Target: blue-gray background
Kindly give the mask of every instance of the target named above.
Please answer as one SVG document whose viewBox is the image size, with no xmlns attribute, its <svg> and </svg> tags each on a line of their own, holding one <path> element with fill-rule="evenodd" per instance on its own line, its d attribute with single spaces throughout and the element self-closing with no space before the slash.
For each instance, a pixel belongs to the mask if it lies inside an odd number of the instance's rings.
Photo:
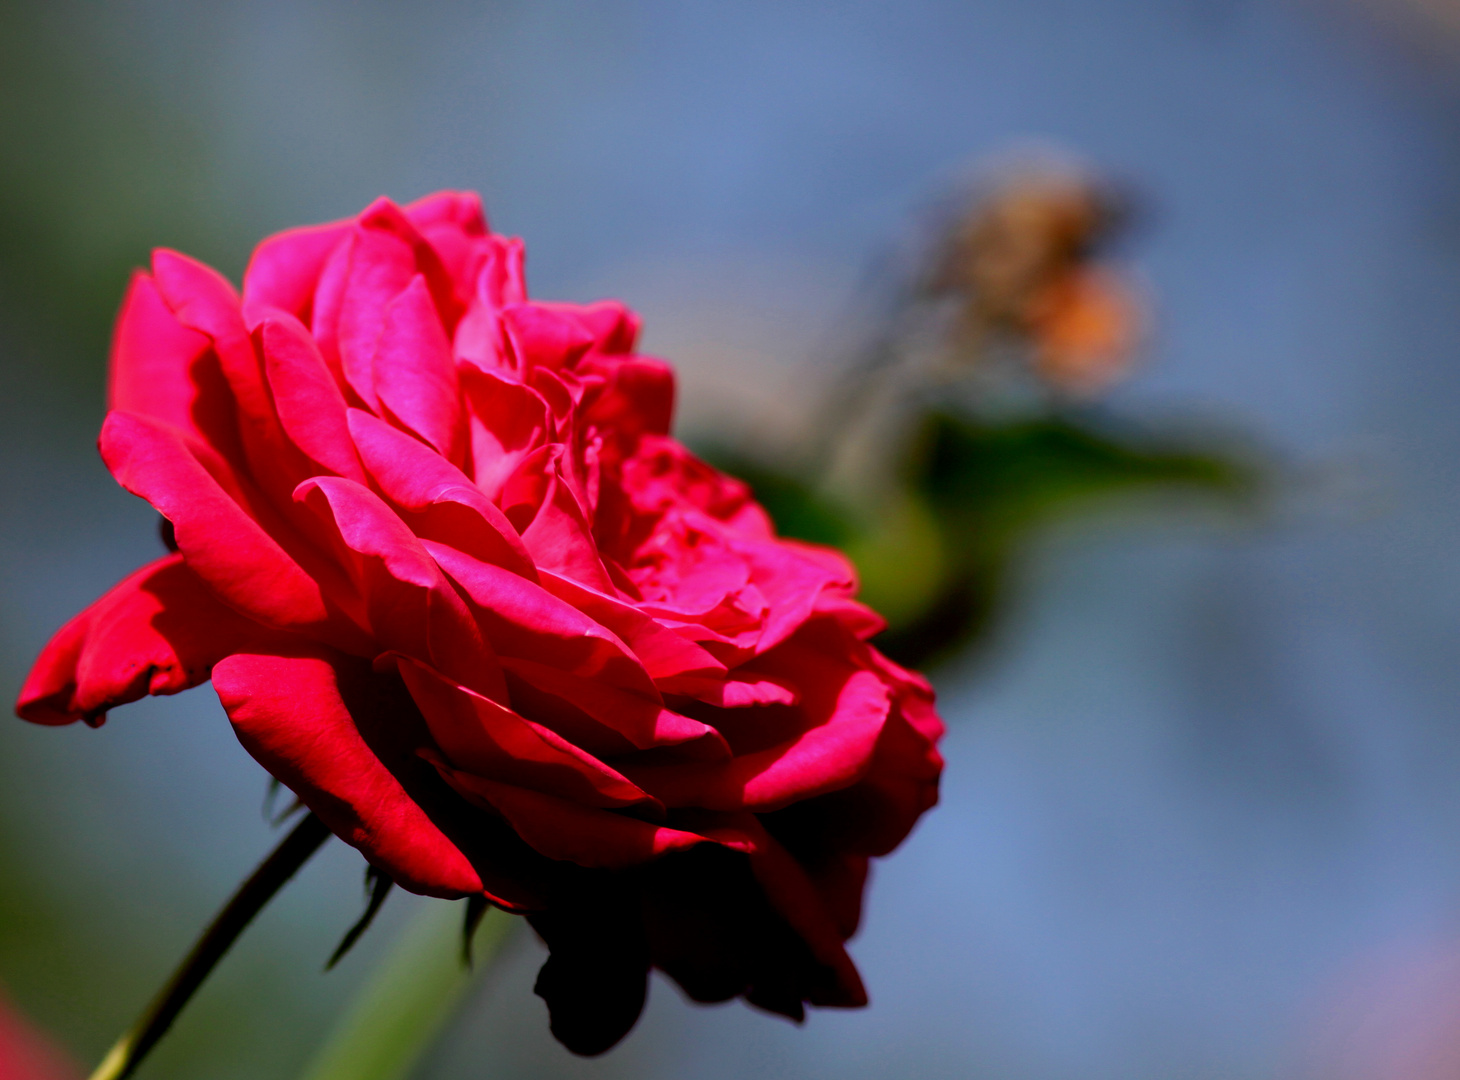
<svg viewBox="0 0 1460 1080">
<path fill-rule="evenodd" d="M 1096 518 L 1048 536 L 1028 553 L 1018 606 L 980 664 L 944 668 L 940 689 L 950 728 L 943 804 L 877 873 L 856 955 L 874 999 L 867 1012 L 813 1015 L 802 1030 L 739 1006 L 693 1008 L 657 979 L 642 1025 L 606 1059 L 582 1063 L 552 1044 L 530 982 L 541 953 L 522 936 L 438 1049 L 422 1077 L 966 1077 L 1035 1080 L 1303 1077 L 1432 1080 L 1460 1069 L 1460 650 L 1460 169 L 1456 61 L 1439 23 L 1370 16 L 1338 0 L 917 0 L 822 3 L 260 3 L 0 4 L 0 698 L 13 694 L 33 654 L 59 622 L 157 549 L 151 512 L 114 486 L 95 457 L 106 327 L 130 266 L 156 242 L 184 248 L 236 276 L 264 232 L 450 186 L 481 190 L 496 228 L 525 236 L 534 294 L 571 300 L 618 294 L 646 315 L 648 346 L 683 364 L 686 421 L 702 430 L 786 430 L 806 371 L 847 312 L 861 268 L 899 235 L 920 203 L 982 156 L 1033 139 L 1068 149 L 1142 191 L 1151 210 L 1131 251 L 1158 311 L 1149 365 L 1110 401 L 1128 415 L 1213 417 L 1253 432 L 1295 477 L 1277 513 L 1254 526 L 1179 507 Z M 259 813 L 265 777 L 236 744 L 210 690 L 121 709 L 100 732 L 0 724 L 0 983 L 83 1060 L 100 1053 L 272 837 Z M 358 855 L 335 843 L 256 925 L 157 1056 L 154 1076 L 274 1078 L 293 1073 L 412 906 L 397 899 L 373 939 L 328 977 L 318 966 L 360 905 Z"/>
</svg>

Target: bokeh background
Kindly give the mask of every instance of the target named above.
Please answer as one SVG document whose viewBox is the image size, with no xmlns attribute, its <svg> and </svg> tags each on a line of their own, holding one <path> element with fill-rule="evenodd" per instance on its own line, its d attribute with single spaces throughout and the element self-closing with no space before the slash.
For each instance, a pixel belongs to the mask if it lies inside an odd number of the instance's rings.
<svg viewBox="0 0 1460 1080">
<path fill-rule="evenodd" d="M 152 512 L 113 484 L 96 457 L 107 331 L 128 272 L 155 244 L 180 248 L 238 278 L 254 241 L 279 227 L 351 214 L 383 192 L 404 201 L 444 186 L 481 190 L 496 229 L 525 236 L 534 295 L 577 300 L 621 296 L 646 316 L 646 345 L 682 369 L 681 431 L 698 439 L 754 443 L 796 430 L 825 386 L 868 266 L 903 237 L 923 205 L 989 155 L 1034 142 L 1063 149 L 1139 192 L 1144 210 L 1127 247 L 1155 313 L 1144 367 L 1102 403 L 1114 415 L 1243 431 L 1280 477 L 1262 514 L 1230 515 L 1193 501 L 1108 502 L 1029 537 L 1004 614 L 983 646 L 937 671 L 949 732 L 943 803 L 877 872 L 856 955 L 874 999 L 865 1013 L 814 1013 L 801 1030 L 737 1004 L 695 1008 L 657 978 L 640 1027 L 606 1058 L 581 1062 L 554 1044 L 531 983 L 543 951 L 519 934 L 418 1073 L 425 1078 L 939 1077 L 999 1080 L 1440 1080 L 1460 1075 L 1460 7 L 1448 0 L 942 0 L 740 3 L 194 3 L 2 3 L 0 28 L 0 697 L 12 697 L 34 654 L 61 621 L 158 549 Z M 275 840 L 261 812 L 266 778 L 236 743 L 210 690 L 122 708 L 100 732 L 0 723 L 0 985 L 76 1061 L 91 1062 L 132 1018 L 224 896 Z M 266 911 L 147 1066 L 144 1076 L 239 1080 L 293 1076 L 418 903 L 398 894 L 358 949 L 328 976 L 319 968 L 361 907 L 359 856 L 336 842 Z"/>
</svg>

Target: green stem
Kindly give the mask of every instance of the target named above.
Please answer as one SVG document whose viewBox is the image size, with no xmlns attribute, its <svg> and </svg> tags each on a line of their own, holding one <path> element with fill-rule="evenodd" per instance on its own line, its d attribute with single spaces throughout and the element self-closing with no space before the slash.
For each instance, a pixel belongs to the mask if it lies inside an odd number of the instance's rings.
<svg viewBox="0 0 1460 1080">
<path fill-rule="evenodd" d="M 304 1073 L 302 1080 L 403 1080 L 438 1036 L 477 976 L 488 968 L 517 919 L 495 907 L 486 912 L 474 934 L 474 966 L 469 970 L 462 958 L 462 911 L 460 905 L 428 900 L 406 928 L 398 944 L 361 989 Z"/>
<path fill-rule="evenodd" d="M 250 921 L 330 835 L 329 829 L 312 813 L 308 814 L 248 878 L 214 919 L 176 971 L 131 1030 L 116 1043 L 89 1080 L 122 1080 L 133 1072 L 168 1029 L 178 1014 Z"/>
</svg>

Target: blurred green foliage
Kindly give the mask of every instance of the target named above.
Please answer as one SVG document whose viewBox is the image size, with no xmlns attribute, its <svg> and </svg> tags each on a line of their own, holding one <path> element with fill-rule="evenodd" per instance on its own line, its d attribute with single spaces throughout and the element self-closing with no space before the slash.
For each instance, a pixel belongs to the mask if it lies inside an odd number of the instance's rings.
<svg viewBox="0 0 1460 1080">
<path fill-rule="evenodd" d="M 33 374 L 64 382 L 74 402 L 99 405 L 110 327 L 131 268 L 146 264 L 153 246 L 173 246 L 203 258 L 234 274 L 241 268 L 239 253 L 248 251 L 247 223 L 219 203 L 218 188 L 209 175 L 210 147 L 185 110 L 156 86 L 143 83 L 108 54 L 108 30 L 117 28 L 107 18 L 80 18 L 74 9 L 0 0 L 0 209 L 0 296 L 6 300 L 6 329 L 44 343 L 47 361 Z"/>
<path fill-rule="evenodd" d="M 812 481 L 714 446 L 703 450 L 712 461 L 748 483 L 783 535 L 842 548 L 857 566 L 862 582 L 861 598 L 883 614 L 889 625 L 876 642 L 889 656 L 909 666 L 927 667 L 978 641 L 994 623 L 1020 557 L 1041 530 L 1129 494 L 1183 491 L 1206 494 L 1233 508 L 1251 506 L 1262 490 L 1265 472 L 1256 455 L 1235 440 L 1137 428 L 1092 412 L 1077 414 L 1052 411 L 1010 419 L 986 419 L 942 408 L 927 410 L 903 451 L 899 488 L 870 508 L 853 508 L 830 498 Z"/>
</svg>

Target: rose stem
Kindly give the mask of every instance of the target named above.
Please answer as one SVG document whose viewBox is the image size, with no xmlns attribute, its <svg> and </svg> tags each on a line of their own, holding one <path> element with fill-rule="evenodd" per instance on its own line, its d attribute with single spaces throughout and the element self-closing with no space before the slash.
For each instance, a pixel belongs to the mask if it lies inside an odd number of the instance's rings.
<svg viewBox="0 0 1460 1080">
<path fill-rule="evenodd" d="M 170 1027 L 180 1011 L 251 920 L 331 834 L 327 826 L 310 812 L 257 868 L 221 910 L 135 1025 L 115 1044 L 89 1080 L 121 1080 L 131 1074 Z"/>
</svg>

